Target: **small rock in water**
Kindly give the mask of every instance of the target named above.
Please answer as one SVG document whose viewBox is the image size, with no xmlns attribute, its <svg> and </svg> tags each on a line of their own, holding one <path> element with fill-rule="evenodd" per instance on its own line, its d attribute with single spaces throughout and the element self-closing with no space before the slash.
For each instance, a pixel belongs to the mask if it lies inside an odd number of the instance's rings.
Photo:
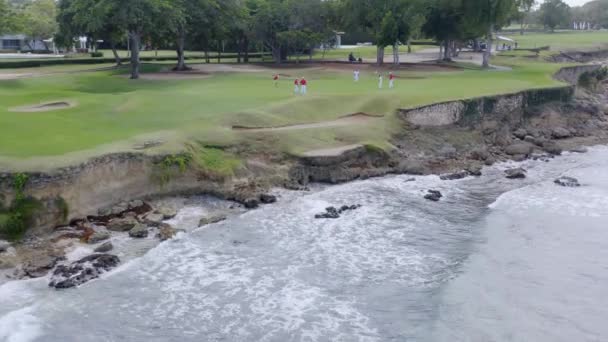
<svg viewBox="0 0 608 342">
<path fill-rule="evenodd" d="M 64 258 L 55 256 L 46 255 L 36 259 L 25 264 L 22 269 L 25 275 L 31 278 L 36 278 L 45 276 L 58 262 Z"/>
<path fill-rule="evenodd" d="M 113 249 L 113 245 L 110 241 L 106 241 L 108 242 L 105 242 L 101 245 L 94 249 L 94 252 L 97 253 L 106 253 L 112 250 Z"/>
<path fill-rule="evenodd" d="M 413 182 L 417 180 L 414 178 L 409 178 L 404 181 L 405 182 Z"/>
<path fill-rule="evenodd" d="M 555 184 L 566 187 L 580 187 L 580 184 L 577 179 L 572 177 L 562 176 L 554 181 Z"/>
<path fill-rule="evenodd" d="M 261 196 L 260 194 L 260 199 L 261 203 L 266 204 L 274 203 L 277 201 L 277 197 L 273 195 L 267 194 L 262 194 Z"/>
<path fill-rule="evenodd" d="M 244 201 L 243 204 L 247 209 L 253 209 L 258 208 L 259 204 L 259 202 L 257 199 L 253 198 L 249 198 Z"/>
<path fill-rule="evenodd" d="M 473 176 L 478 177 L 482 175 L 482 167 L 479 165 L 472 165 L 468 167 L 467 166 L 466 170 L 469 174 L 469 175 Z"/>
<path fill-rule="evenodd" d="M 543 144 L 543 150 L 548 153 L 552 155 L 561 155 L 563 151 L 562 149 L 556 142 L 552 141 L 549 141 Z"/>
<path fill-rule="evenodd" d="M 521 179 L 526 178 L 526 170 L 525 170 L 522 168 L 513 168 L 515 169 L 511 169 L 505 170 L 506 178 L 511 179 Z"/>
<path fill-rule="evenodd" d="M 574 148 L 569 150 L 569 152 L 574 153 L 587 153 L 588 151 L 589 150 L 585 147 L 577 147 L 579 148 Z"/>
<path fill-rule="evenodd" d="M 213 215 L 215 216 L 204 217 L 200 219 L 198 227 L 201 227 L 207 225 L 214 224 L 225 220 L 228 218 L 224 215 Z"/>
<path fill-rule="evenodd" d="M 148 236 L 148 229 L 146 226 L 139 224 L 138 224 L 129 231 L 129 236 L 133 238 L 144 238 Z"/>
<path fill-rule="evenodd" d="M 459 172 L 449 174 L 441 175 L 440 178 L 442 180 L 455 180 L 462 179 L 470 175 L 468 171 L 461 171 Z"/>
<path fill-rule="evenodd" d="M 326 208 L 326 212 L 324 213 L 316 214 L 315 217 L 317 219 L 336 219 L 340 217 L 340 214 L 346 212 L 346 211 L 355 210 L 361 207 L 361 205 L 357 204 L 355 205 L 349 205 L 351 206 L 345 205 L 341 206 L 340 209 L 338 209 L 334 207 L 330 207 Z"/>
<path fill-rule="evenodd" d="M 427 194 L 424 197 L 425 199 L 430 200 L 436 202 L 440 200 L 443 196 L 441 192 L 436 190 L 428 190 Z"/>
<path fill-rule="evenodd" d="M 571 137 L 572 135 L 571 131 L 570 131 L 567 129 L 562 127 L 558 127 L 554 129 L 553 129 L 551 133 L 552 138 L 557 139 L 563 139 Z"/>
<path fill-rule="evenodd" d="M 77 286 L 99 277 L 99 275 L 117 266 L 120 262 L 120 260 L 117 256 L 108 254 L 94 254 L 83 258 L 68 265 L 61 265 L 57 267 L 53 273 L 49 286 L 57 288 L 69 288 Z"/>
<path fill-rule="evenodd" d="M 157 237 L 162 241 L 165 241 L 173 238 L 180 230 L 173 228 L 171 225 L 167 224 L 162 224 L 159 228 L 159 230 L 156 236 Z"/>
<path fill-rule="evenodd" d="M 520 128 L 513 132 L 513 135 L 517 138 L 521 140 L 525 140 L 524 139 L 528 134 L 528 132 L 524 129 L 522 128 Z"/>
</svg>

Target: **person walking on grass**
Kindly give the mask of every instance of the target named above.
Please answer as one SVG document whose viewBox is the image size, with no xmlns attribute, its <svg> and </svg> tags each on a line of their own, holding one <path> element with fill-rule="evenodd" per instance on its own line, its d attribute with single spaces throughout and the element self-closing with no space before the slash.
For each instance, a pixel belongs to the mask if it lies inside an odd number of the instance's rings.
<svg viewBox="0 0 608 342">
<path fill-rule="evenodd" d="M 273 79 L 273 81 L 275 88 L 278 87 L 279 75 L 280 74 L 274 74 Z"/>
<path fill-rule="evenodd" d="M 294 82 L 294 94 L 296 94 L 297 95 L 300 91 L 300 82 L 298 78 L 296 78 Z"/>
<path fill-rule="evenodd" d="M 378 73 L 379 77 L 378 75 L 378 88 L 381 89 L 383 88 L 383 77 L 382 73 Z"/>
<path fill-rule="evenodd" d="M 305 78 L 303 77 L 301 77 L 300 82 L 300 91 L 301 95 L 306 95 L 307 93 L 307 82 Z"/>
<path fill-rule="evenodd" d="M 389 89 L 393 89 L 394 88 L 395 76 L 391 71 L 389 74 Z"/>
<path fill-rule="evenodd" d="M 360 77 L 360 72 L 359 70 L 355 70 L 353 74 L 354 80 L 356 82 L 358 82 Z"/>
</svg>

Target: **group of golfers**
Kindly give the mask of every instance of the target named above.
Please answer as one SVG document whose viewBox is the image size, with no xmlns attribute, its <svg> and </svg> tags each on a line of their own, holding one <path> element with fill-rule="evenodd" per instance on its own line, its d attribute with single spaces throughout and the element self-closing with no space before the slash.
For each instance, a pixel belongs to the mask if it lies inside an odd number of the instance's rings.
<svg viewBox="0 0 608 342">
<path fill-rule="evenodd" d="M 295 78 L 294 83 L 294 94 L 299 95 L 307 95 L 307 80 L 303 77 L 299 78 Z M 388 85 L 389 89 L 393 89 L 395 86 L 395 80 L 396 76 L 390 71 L 387 76 L 389 81 Z M 384 79 L 385 75 L 380 72 L 375 72 L 378 76 L 378 88 L 383 90 L 384 83 Z M 354 82 L 359 82 L 360 78 L 360 70 L 353 70 L 353 76 Z M 280 74 L 274 74 L 273 77 L 274 86 L 278 88 L 278 83 L 280 78 Z"/>
</svg>

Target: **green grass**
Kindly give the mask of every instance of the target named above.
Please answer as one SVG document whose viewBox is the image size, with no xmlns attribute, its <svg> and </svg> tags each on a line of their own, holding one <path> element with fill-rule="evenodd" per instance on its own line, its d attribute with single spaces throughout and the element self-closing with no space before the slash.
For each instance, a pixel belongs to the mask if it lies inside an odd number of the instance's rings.
<svg viewBox="0 0 608 342">
<path fill-rule="evenodd" d="M 332 49 L 328 50 L 323 53 L 323 50 L 316 50 L 313 55 L 313 59 L 323 60 L 321 59 L 330 60 L 340 60 L 347 61 L 350 51 L 354 54 L 355 58 L 372 59 L 376 59 L 377 50 L 377 46 L 360 46 L 355 48 L 345 49 Z M 416 52 L 424 49 L 434 47 L 431 45 L 412 45 L 412 52 Z M 385 56 L 392 56 L 393 48 L 389 46 L 385 48 Z M 399 50 L 401 54 L 407 53 L 407 46 L 401 46 Z M 309 56 L 302 56 L 301 59 L 305 59 Z"/>
<path fill-rule="evenodd" d="M 523 36 L 519 34 L 504 35 L 518 41 L 518 48 L 534 48 L 546 46 L 550 46 L 553 51 L 576 49 L 585 49 L 604 48 L 608 47 L 608 31 L 557 31 L 554 33 L 527 33 Z"/>
<path fill-rule="evenodd" d="M 194 139 L 205 145 L 220 146 L 238 145 L 297 153 L 312 149 L 355 143 L 367 143 L 385 147 L 391 135 L 399 129 L 399 121 L 394 114 L 395 109 L 442 101 L 559 85 L 550 77 L 560 65 L 497 57 L 496 63 L 513 65 L 513 71 L 495 72 L 476 70 L 425 72 L 405 69 L 396 73 L 403 78 L 398 80 L 396 89 L 377 90 L 375 68 L 362 69 L 362 80 L 354 84 L 350 70 L 330 70 L 319 67 L 295 69 L 283 68 L 277 71 L 284 75 L 277 89 L 272 86 L 271 75 L 278 70 L 266 69 L 258 72 L 214 74 L 207 78 L 183 80 L 131 80 L 113 71 L 55 74 L 51 76 L 0 81 L 0 168 L 30 170 L 69 164 L 94 155 L 117 151 L 131 150 L 135 144 L 151 139 L 161 139 L 167 143 L 149 152 L 178 152 Z M 259 133 L 234 132 L 230 126 L 275 126 L 331 120 L 356 112 L 387 115 L 366 125 Z M 12 112 L 9 108 L 61 100 L 77 102 L 77 107 L 47 112 Z M 200 161 L 215 171 L 226 172 L 237 167 L 222 151 L 207 150 Z M 292 95 L 292 79 L 287 76 L 307 76 L 309 83 L 309 95 L 305 97 Z M 146 65 L 145 71 L 157 71 L 161 66 Z"/>
</svg>

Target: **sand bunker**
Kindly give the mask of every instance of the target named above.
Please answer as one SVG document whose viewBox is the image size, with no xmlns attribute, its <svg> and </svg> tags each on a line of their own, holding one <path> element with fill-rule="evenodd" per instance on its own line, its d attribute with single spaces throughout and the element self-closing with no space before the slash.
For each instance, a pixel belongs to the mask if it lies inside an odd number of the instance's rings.
<svg viewBox="0 0 608 342">
<path fill-rule="evenodd" d="M 51 111 L 75 107 L 76 105 L 75 103 L 67 101 L 59 101 L 55 102 L 51 102 L 43 103 L 35 105 L 17 107 L 9 109 L 9 111 L 16 112 L 42 112 Z"/>
<path fill-rule="evenodd" d="M 232 129 L 237 131 L 256 132 L 268 132 L 283 131 L 307 129 L 322 128 L 335 127 L 365 124 L 383 117 L 384 116 L 377 116 L 364 113 L 355 113 L 347 115 L 335 120 L 311 123 L 303 124 L 290 125 L 270 127 L 257 127 L 233 126 Z"/>
</svg>

